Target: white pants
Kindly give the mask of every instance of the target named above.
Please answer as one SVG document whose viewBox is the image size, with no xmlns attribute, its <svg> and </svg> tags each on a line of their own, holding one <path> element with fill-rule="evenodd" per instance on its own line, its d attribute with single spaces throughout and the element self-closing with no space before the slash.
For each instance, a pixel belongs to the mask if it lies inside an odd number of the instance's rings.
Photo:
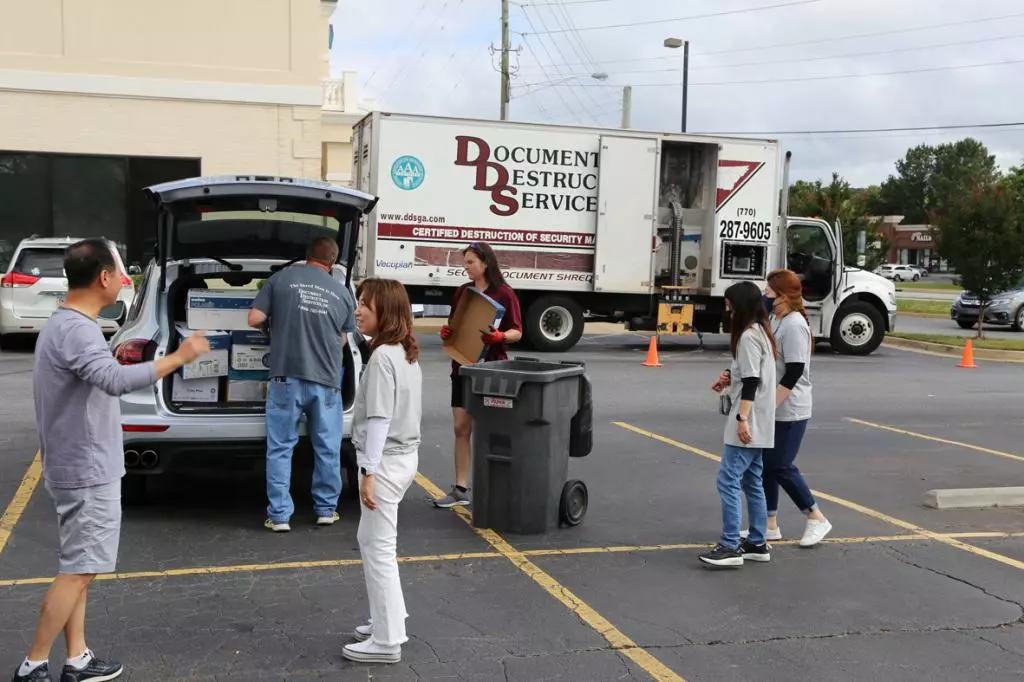
<svg viewBox="0 0 1024 682">
<path fill-rule="evenodd" d="M 407 615 L 400 579 L 396 552 L 397 538 L 398 506 L 414 480 L 418 465 L 418 453 L 407 455 L 384 455 L 374 477 L 374 492 L 377 509 L 371 510 L 361 505 L 361 516 L 357 535 L 363 564 L 372 624 L 372 639 L 375 643 L 387 646 L 401 645 L 407 641 L 405 622 Z"/>
</svg>

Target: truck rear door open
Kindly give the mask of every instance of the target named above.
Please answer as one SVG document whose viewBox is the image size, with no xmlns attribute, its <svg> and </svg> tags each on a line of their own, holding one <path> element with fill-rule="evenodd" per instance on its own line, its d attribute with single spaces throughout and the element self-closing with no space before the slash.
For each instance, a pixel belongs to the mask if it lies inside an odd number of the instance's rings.
<svg viewBox="0 0 1024 682">
<path fill-rule="evenodd" d="M 659 143 L 656 139 L 618 136 L 602 136 L 601 141 L 595 259 L 594 291 L 626 293 L 648 293 L 651 289 L 652 248 L 655 229 L 655 206 L 657 194 L 658 156 Z"/>
</svg>

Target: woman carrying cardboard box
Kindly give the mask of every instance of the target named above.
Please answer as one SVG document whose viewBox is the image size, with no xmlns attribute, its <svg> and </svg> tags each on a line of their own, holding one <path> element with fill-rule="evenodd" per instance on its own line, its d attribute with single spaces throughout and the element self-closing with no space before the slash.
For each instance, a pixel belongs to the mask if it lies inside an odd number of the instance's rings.
<svg viewBox="0 0 1024 682">
<path fill-rule="evenodd" d="M 522 323 L 520 305 L 516 294 L 504 279 L 494 250 L 486 242 L 472 242 L 463 252 L 465 269 L 471 281 L 458 288 L 453 296 L 448 324 L 441 329 L 441 338 L 446 340 L 453 335 L 452 318 L 466 289 L 470 287 L 477 288 L 504 308 L 504 313 L 496 329 L 484 330 L 481 337 L 486 347 L 483 363 L 508 359 L 508 345 L 518 342 L 522 337 Z M 455 482 L 448 495 L 434 502 L 437 507 L 448 508 L 470 504 L 469 481 L 471 466 L 471 450 L 472 420 L 465 407 L 462 382 L 459 376 L 459 363 L 453 360 L 451 376 L 452 387 L 451 406 L 453 410 Z"/>
</svg>

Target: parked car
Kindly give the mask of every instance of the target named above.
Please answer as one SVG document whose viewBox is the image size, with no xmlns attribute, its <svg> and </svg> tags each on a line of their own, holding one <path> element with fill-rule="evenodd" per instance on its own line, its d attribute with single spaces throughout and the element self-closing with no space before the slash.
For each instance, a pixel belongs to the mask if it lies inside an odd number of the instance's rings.
<svg viewBox="0 0 1024 682">
<path fill-rule="evenodd" d="M 1002 326 L 1009 326 L 1015 331 L 1024 331 L 1024 281 L 1018 287 L 1010 291 L 994 295 L 986 307 L 984 321 L 985 325 Z M 976 294 L 966 291 L 961 293 L 951 307 L 950 315 L 952 320 L 964 329 L 977 327 L 980 310 L 980 299 Z"/>
<path fill-rule="evenodd" d="M 889 264 L 879 266 L 874 273 L 896 282 L 907 281 L 920 281 L 921 275 L 916 266 L 896 264 Z"/>
<path fill-rule="evenodd" d="M 65 249 L 81 239 L 72 237 L 54 238 L 33 238 L 22 239 L 11 256 L 8 265 L 0 281 L 0 346 L 7 347 L 14 335 L 37 335 L 46 321 L 65 300 L 67 292 L 67 282 L 63 267 Z M 133 302 L 135 294 L 133 280 L 127 275 L 117 244 L 108 242 L 121 273 L 122 287 L 117 304 L 102 311 L 99 322 L 104 332 L 110 334 L 116 332 Z"/>
<path fill-rule="evenodd" d="M 164 216 L 157 228 L 159 256 L 146 266 L 137 297 L 121 330 L 110 340 L 116 359 L 123 364 L 141 363 L 174 351 L 180 339 L 174 328 L 186 320 L 188 290 L 216 286 L 256 288 L 257 283 L 281 269 L 301 261 L 311 239 L 326 235 L 338 240 L 342 262 L 334 267 L 334 276 L 352 289 L 350 274 L 356 251 L 361 216 L 376 205 L 374 196 L 324 182 L 285 178 L 230 177 L 188 179 L 154 186 L 146 190 Z M 223 394 L 214 402 L 187 402 L 174 399 L 172 375 L 145 389 L 124 396 L 121 401 L 126 467 L 125 496 L 137 500 L 145 497 L 148 479 L 169 472 L 210 473 L 263 468 L 266 449 L 265 402 L 225 402 Z M 350 442 L 353 404 L 360 374 L 369 351 L 361 335 L 351 333 L 344 351 L 342 400 L 345 409 L 343 459 L 349 493 L 356 493 L 356 465 Z M 303 422 L 300 432 L 299 457 L 311 462 L 311 451 Z"/>
</svg>

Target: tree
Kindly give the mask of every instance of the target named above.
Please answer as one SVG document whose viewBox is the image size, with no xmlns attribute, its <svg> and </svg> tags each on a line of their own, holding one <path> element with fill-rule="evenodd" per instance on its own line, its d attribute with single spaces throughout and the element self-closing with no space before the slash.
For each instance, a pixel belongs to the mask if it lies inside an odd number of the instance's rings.
<svg viewBox="0 0 1024 682">
<path fill-rule="evenodd" d="M 986 309 L 994 296 L 1018 286 L 1024 273 L 1024 197 L 1020 191 L 1022 184 L 1018 174 L 992 181 L 980 182 L 944 197 L 941 213 L 935 213 L 933 230 L 939 251 L 959 273 L 964 289 L 977 295 L 980 301 L 979 320 L 983 320 Z M 983 324 L 978 324 L 978 338 L 983 338 Z"/>
<path fill-rule="evenodd" d="M 993 182 L 999 177 L 994 157 L 983 143 L 972 138 L 966 138 L 957 142 L 941 144 L 937 146 L 920 145 L 909 150 L 904 157 L 896 162 L 897 175 L 889 177 L 881 186 L 879 207 L 883 213 L 904 215 L 903 224 L 926 224 L 931 215 L 942 210 L 943 205 L 965 189 Z"/>
<path fill-rule="evenodd" d="M 843 248 L 846 265 L 857 266 L 857 236 L 860 231 L 866 232 L 865 269 L 872 269 L 882 262 L 889 248 L 878 229 L 877 225 L 868 219 L 870 205 L 878 201 L 879 188 L 855 189 L 837 173 L 833 172 L 830 184 L 825 186 L 821 180 L 811 182 L 799 180 L 790 189 L 790 215 L 819 217 L 834 225 L 837 219 L 841 221 L 843 229 Z M 880 244 L 875 249 L 872 244 Z"/>
</svg>

